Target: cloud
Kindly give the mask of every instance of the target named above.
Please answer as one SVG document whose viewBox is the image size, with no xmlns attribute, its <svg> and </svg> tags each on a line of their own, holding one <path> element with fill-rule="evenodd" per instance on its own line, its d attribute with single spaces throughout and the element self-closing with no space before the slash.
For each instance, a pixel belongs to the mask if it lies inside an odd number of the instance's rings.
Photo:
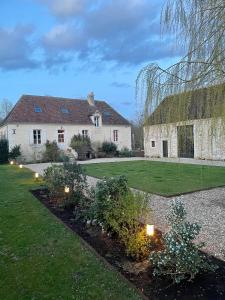
<svg viewBox="0 0 225 300">
<path fill-rule="evenodd" d="M 118 88 L 129 88 L 130 86 L 130 84 L 121 82 L 119 82 L 115 81 L 111 83 L 111 86 Z"/>
<path fill-rule="evenodd" d="M 46 5 L 48 5 L 47 6 L 51 13 L 57 17 L 61 18 L 65 18 L 72 17 L 76 16 L 84 10 L 86 3 L 86 1 L 84 0 L 40 0 L 38 1 Z"/>
<path fill-rule="evenodd" d="M 124 106 L 129 106 L 133 105 L 133 102 L 131 101 L 124 101 L 120 103 Z"/>
<path fill-rule="evenodd" d="M 30 26 L 17 26 L 11 29 L 7 29 L 0 27 L 0 69 L 4 70 L 25 69 L 32 69 L 38 67 L 37 62 L 31 56 L 34 50 L 29 41 L 29 38 L 33 32 L 33 28 Z"/>
<path fill-rule="evenodd" d="M 74 5 L 74 12 L 79 19 L 75 18 L 65 23 L 58 24 L 51 29 L 44 36 L 42 40 L 43 46 L 47 56 L 49 53 L 62 54 L 68 54 L 80 58 L 81 61 L 96 57 L 103 62 L 113 62 L 118 64 L 137 65 L 153 60 L 158 60 L 179 55 L 179 53 L 170 51 L 173 45 L 171 37 L 167 37 L 167 39 L 162 41 L 159 37 L 160 33 L 159 15 L 161 10 L 162 1 L 156 0 L 152 1 L 144 0 L 116 0 L 92 1 L 92 9 L 87 7 L 84 11 L 84 7 L 88 0 L 84 1 L 66 0 L 74 4 L 77 3 L 80 9 L 76 10 Z M 47 2 L 56 3 L 59 1 L 41 0 Z M 78 2 L 84 3 L 81 10 Z M 72 15 L 73 10 L 71 7 L 70 11 Z"/>
</svg>

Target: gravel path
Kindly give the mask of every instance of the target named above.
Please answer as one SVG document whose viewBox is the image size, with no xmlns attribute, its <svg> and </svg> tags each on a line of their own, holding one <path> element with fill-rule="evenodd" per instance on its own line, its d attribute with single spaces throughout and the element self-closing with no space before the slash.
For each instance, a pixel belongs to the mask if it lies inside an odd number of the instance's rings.
<svg viewBox="0 0 225 300">
<path fill-rule="evenodd" d="M 191 193 L 182 196 L 186 208 L 189 222 L 197 222 L 203 226 L 198 241 L 202 241 L 206 243 L 205 251 L 225 261 L 225 188 L 214 188 L 214 189 Z M 173 197 L 167 198 L 153 194 L 149 195 L 150 199 L 150 205 L 153 211 L 153 215 L 149 219 L 149 223 L 155 224 L 157 228 L 165 232 L 168 228 L 165 217 L 168 212 L 168 209 L 171 203 L 175 198 Z M 34 164 L 32 165 L 27 165 L 31 170 L 40 174 L 43 174 L 43 170 L 51 164 Z M 88 176 L 88 182 L 90 186 L 95 186 L 98 179 Z"/>
</svg>

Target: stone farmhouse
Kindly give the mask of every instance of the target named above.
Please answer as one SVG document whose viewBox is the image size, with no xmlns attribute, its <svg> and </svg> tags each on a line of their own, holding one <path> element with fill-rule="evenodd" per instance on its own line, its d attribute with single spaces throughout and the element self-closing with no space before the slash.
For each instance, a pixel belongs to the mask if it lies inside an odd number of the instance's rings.
<svg viewBox="0 0 225 300">
<path fill-rule="evenodd" d="M 197 89 L 191 92 L 187 92 L 182 94 L 168 97 L 164 99 L 150 116 L 144 127 L 144 139 L 145 157 L 191 158 L 200 159 L 221 160 L 225 159 L 225 85 L 219 85 L 208 88 Z"/>
<path fill-rule="evenodd" d="M 119 150 L 125 147 L 131 150 L 131 126 L 129 122 L 104 101 L 98 101 L 94 99 L 94 93 L 89 93 L 87 100 L 62 98 L 46 96 L 39 96 L 23 95 L 0 126 L 0 138 L 4 137 L 8 139 L 10 149 L 16 145 L 21 145 L 21 149 L 23 157 L 26 161 L 31 161 L 40 160 L 45 149 L 45 144 L 47 140 L 52 141 L 56 141 L 60 149 L 65 150 L 70 146 L 71 139 L 75 134 L 79 134 L 83 136 L 89 136 L 93 144 L 99 145 L 106 141 L 112 142 L 117 145 Z"/>
</svg>

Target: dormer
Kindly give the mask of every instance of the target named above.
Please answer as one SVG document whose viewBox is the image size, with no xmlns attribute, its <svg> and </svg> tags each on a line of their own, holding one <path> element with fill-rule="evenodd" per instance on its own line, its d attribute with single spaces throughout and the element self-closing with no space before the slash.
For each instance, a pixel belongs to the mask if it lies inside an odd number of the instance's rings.
<svg viewBox="0 0 225 300">
<path fill-rule="evenodd" d="M 91 119 L 96 128 L 101 127 L 102 125 L 102 117 L 99 111 L 95 111 L 95 112 L 91 117 Z"/>
</svg>

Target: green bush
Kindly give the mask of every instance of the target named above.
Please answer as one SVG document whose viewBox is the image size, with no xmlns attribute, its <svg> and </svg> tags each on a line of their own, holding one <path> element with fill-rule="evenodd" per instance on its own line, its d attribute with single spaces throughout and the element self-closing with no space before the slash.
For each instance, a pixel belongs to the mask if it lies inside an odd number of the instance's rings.
<svg viewBox="0 0 225 300">
<path fill-rule="evenodd" d="M 192 280 L 199 272 L 206 271 L 214 271 L 216 267 L 208 260 L 204 254 L 199 251 L 204 245 L 203 243 L 198 244 L 193 242 L 199 234 L 201 228 L 199 224 L 195 223 L 190 223 L 186 221 L 186 212 L 183 203 L 177 198 L 172 204 L 170 213 L 167 218 L 171 227 L 170 231 L 163 236 L 165 247 L 164 251 L 152 252 L 150 256 L 150 262 L 152 263 L 154 270 L 154 275 L 169 275 L 174 282 L 178 283 L 181 281 L 187 279 Z"/>
<path fill-rule="evenodd" d="M 148 203 L 148 198 L 144 195 L 140 193 L 134 194 L 129 190 L 126 177 L 122 176 L 118 176 L 113 178 L 109 178 L 98 182 L 94 194 L 94 201 L 91 208 L 92 214 L 92 218 L 97 220 L 106 231 L 116 234 L 125 247 L 127 255 L 131 256 L 135 259 L 138 260 L 146 258 L 149 254 L 149 249 L 148 247 L 150 240 L 146 235 L 146 230 L 140 224 L 140 220 L 144 221 L 149 213 L 150 211 Z"/>
<path fill-rule="evenodd" d="M 102 151 L 106 153 L 108 155 L 115 155 L 117 150 L 117 145 L 111 142 L 105 142 L 107 141 L 103 142 L 102 147 Z"/>
<path fill-rule="evenodd" d="M 121 195 L 118 201 L 112 203 L 111 209 L 106 212 L 105 218 L 109 226 L 113 232 L 116 232 L 119 238 L 124 245 L 127 254 L 136 260 L 141 260 L 146 259 L 149 255 L 149 244 L 151 243 L 151 239 L 146 233 L 146 228 L 140 224 L 140 220 L 145 221 L 150 216 L 149 199 L 146 194 L 140 193 L 132 193 L 130 190 L 128 193 Z"/>
<path fill-rule="evenodd" d="M 86 188 L 86 178 L 82 170 L 81 166 L 76 163 L 65 163 L 61 166 L 53 165 L 45 170 L 44 175 L 44 180 L 49 190 L 51 199 L 54 202 L 59 206 L 63 207 L 71 204 L 78 205 L 84 196 Z M 65 193 L 65 187 L 69 187 L 69 193 Z"/>
<path fill-rule="evenodd" d="M 106 217 L 107 212 L 111 210 L 114 202 L 117 203 L 121 195 L 128 193 L 129 187 L 128 189 L 127 179 L 123 176 L 115 176 L 117 177 L 109 178 L 105 179 L 101 181 L 98 181 L 96 187 L 94 191 L 94 200 L 93 204 L 91 208 L 93 217 L 94 219 L 96 218 L 106 229 L 110 226 L 107 222 Z"/>
<path fill-rule="evenodd" d="M 119 151 L 119 156 L 122 157 L 133 157 L 134 155 L 133 151 L 128 149 L 128 148 L 125 147 L 123 148 Z"/>
<path fill-rule="evenodd" d="M 16 145 L 10 150 L 9 154 L 9 158 L 12 159 L 17 159 L 20 155 L 21 157 L 21 148 L 20 150 L 21 146 L 20 145 Z"/>
<path fill-rule="evenodd" d="M 74 149 L 78 154 L 78 158 L 80 159 L 84 159 L 88 157 L 85 156 L 89 153 L 92 153 L 93 151 L 91 146 L 91 142 L 89 137 L 87 136 L 83 136 L 79 134 L 78 135 L 74 135 L 71 140 L 70 147 Z"/>
<path fill-rule="evenodd" d="M 43 154 L 43 160 L 47 162 L 56 162 L 60 161 L 60 150 L 58 146 L 56 141 L 50 142 L 48 139 L 45 145 L 46 148 L 44 153 Z"/>
<path fill-rule="evenodd" d="M 8 162 L 9 154 L 8 141 L 5 139 L 0 139 L 0 163 L 3 164 L 1 163 L 6 163 Z"/>
</svg>

